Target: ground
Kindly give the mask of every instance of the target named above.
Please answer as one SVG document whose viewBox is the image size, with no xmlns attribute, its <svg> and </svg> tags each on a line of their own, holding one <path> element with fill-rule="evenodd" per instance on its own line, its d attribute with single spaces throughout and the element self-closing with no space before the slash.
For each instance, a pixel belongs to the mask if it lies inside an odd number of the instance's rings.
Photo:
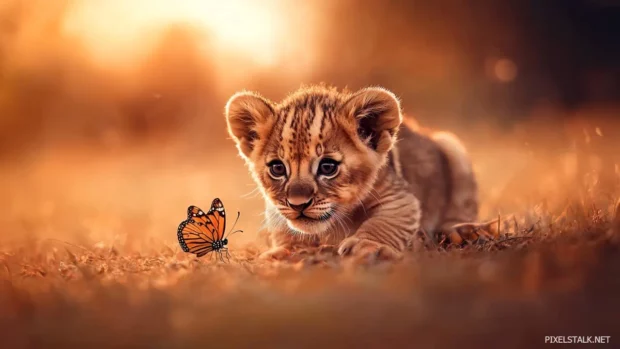
<svg viewBox="0 0 620 349">
<path fill-rule="evenodd" d="M 545 346 L 545 336 L 611 336 L 611 344 L 619 340 L 616 320 L 620 302 L 620 226 L 614 205 L 619 195 L 613 187 L 604 195 L 599 181 L 585 185 L 584 194 L 576 198 L 560 194 L 568 191 L 562 185 L 543 200 L 532 194 L 528 202 L 511 203 L 514 210 L 499 212 L 500 224 L 456 246 L 445 240 L 435 244 L 419 236 L 401 261 L 343 258 L 334 254 L 334 247 L 296 251 L 288 261 L 263 261 L 256 258 L 265 247 L 260 240 L 261 198 L 243 196 L 254 187 L 235 154 L 224 153 L 214 162 L 228 160 L 236 165 L 213 167 L 178 160 L 178 149 L 158 150 L 155 155 L 138 150 L 124 155 L 62 150 L 47 155 L 24 159 L 2 171 L 4 201 L 0 245 L 0 332 L 5 348 L 243 347 L 294 348 L 360 347 L 511 348 Z M 238 226 L 245 231 L 230 238 L 231 261 L 227 263 L 208 256 L 199 259 L 181 251 L 176 240 L 176 228 L 190 203 L 206 207 L 217 194 L 229 212 L 242 211 Z M 483 194 L 483 217 L 495 218 L 492 194 Z M 493 178 L 482 160 L 479 165 L 483 187 Z M 530 173 L 543 178 L 540 170 L 531 164 Z"/>
</svg>

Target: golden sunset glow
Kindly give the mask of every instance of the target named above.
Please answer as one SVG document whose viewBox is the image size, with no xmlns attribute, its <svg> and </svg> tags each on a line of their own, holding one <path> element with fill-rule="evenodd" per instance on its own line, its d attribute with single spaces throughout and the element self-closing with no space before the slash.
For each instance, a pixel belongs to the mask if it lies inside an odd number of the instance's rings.
<svg viewBox="0 0 620 349">
<path fill-rule="evenodd" d="M 242 54 L 252 59 L 255 63 L 269 65 L 276 61 L 279 44 L 283 41 L 282 34 L 286 32 L 283 23 L 278 16 L 282 4 L 276 1 L 261 1 L 233 0 L 229 1 L 203 0 L 170 1 L 166 0 L 136 0 L 132 1 L 114 0 L 79 1 L 72 4 L 64 21 L 64 29 L 67 34 L 80 37 L 98 60 L 106 60 L 110 62 L 125 61 L 149 48 L 150 41 L 159 30 L 169 25 L 186 25 L 205 32 L 205 45 L 209 39 L 213 44 L 213 49 L 226 53 Z"/>
</svg>

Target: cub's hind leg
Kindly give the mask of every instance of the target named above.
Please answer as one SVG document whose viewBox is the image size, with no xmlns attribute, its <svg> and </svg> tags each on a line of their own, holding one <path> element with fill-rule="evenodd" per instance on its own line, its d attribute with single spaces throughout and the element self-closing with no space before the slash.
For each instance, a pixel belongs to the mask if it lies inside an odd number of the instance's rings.
<svg viewBox="0 0 620 349">
<path fill-rule="evenodd" d="M 450 189 L 449 198 L 439 228 L 440 231 L 446 234 L 452 243 L 460 244 L 463 240 L 470 237 L 469 232 L 477 227 L 476 222 L 478 218 L 478 187 L 473 168 L 472 163 L 466 150 L 462 143 L 453 134 L 446 132 L 439 132 L 432 135 L 432 138 L 443 152 L 448 164 L 449 172 Z"/>
</svg>

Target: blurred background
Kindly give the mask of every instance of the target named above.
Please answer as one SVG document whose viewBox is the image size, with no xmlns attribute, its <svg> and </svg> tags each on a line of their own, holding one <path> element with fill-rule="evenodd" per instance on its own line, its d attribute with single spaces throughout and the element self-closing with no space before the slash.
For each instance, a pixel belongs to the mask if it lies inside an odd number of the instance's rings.
<svg viewBox="0 0 620 349">
<path fill-rule="evenodd" d="M 598 187 L 600 197 L 614 195 L 619 187 L 620 91 L 620 2 L 612 0 L 396 1 L 341 1 L 143 0 L 5 0 L 0 3 L 0 181 L 0 241 L 40 236 L 68 238 L 91 244 L 100 240 L 130 246 L 152 239 L 176 245 L 176 228 L 190 203 L 207 208 L 214 197 L 220 197 L 229 211 L 242 211 L 238 226 L 247 232 L 230 243 L 254 241 L 262 219 L 262 200 L 226 132 L 223 110 L 228 97 L 241 89 L 256 90 L 276 102 L 302 85 L 322 82 L 351 89 L 380 84 L 400 96 L 406 115 L 433 129 L 448 129 L 458 134 L 471 151 L 480 180 L 483 219 L 540 203 L 558 208 Z"/>
</svg>

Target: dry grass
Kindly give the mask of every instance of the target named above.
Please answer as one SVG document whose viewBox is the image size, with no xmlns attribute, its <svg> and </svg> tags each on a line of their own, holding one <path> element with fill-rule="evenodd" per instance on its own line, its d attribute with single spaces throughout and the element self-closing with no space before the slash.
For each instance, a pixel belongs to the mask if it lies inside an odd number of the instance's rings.
<svg viewBox="0 0 620 349">
<path fill-rule="evenodd" d="M 119 252 L 115 246 L 100 245 L 84 247 L 55 240 L 36 240 L 0 254 L 2 269 L 0 288 L 1 327 L 7 348 L 128 347 L 341 347 L 345 346 L 396 347 L 478 347 L 483 346 L 528 347 L 541 345 L 546 335 L 615 335 L 617 318 L 620 263 L 619 245 L 608 220 L 594 221 L 574 222 L 588 226 L 585 230 L 571 228 L 568 224 L 552 228 L 540 226 L 512 237 L 456 249 L 452 247 L 407 254 L 404 260 L 396 262 L 341 260 L 328 247 L 321 251 L 300 251 L 287 262 L 260 262 L 256 260 L 257 249 L 251 247 L 235 250 L 230 264 L 193 257 L 165 246 L 156 246 L 142 252 Z"/>
<path fill-rule="evenodd" d="M 339 259 L 328 246 L 315 250 L 298 251 L 286 262 L 266 262 L 255 259 L 261 249 L 255 229 L 260 223 L 260 198 L 232 200 L 252 189 L 236 183 L 250 182 L 240 165 L 207 170 L 175 162 L 177 158 L 160 151 L 154 157 L 141 154 L 107 160 L 103 154 L 89 160 L 79 155 L 54 156 L 4 171 L 4 196 L 12 199 L 4 209 L 0 251 L 0 330 L 5 348 L 244 347 L 437 347 L 535 347 L 544 345 L 544 335 L 610 335 L 615 343 L 617 311 L 620 307 L 619 217 L 613 206 L 614 195 L 600 195 L 600 187 L 590 186 L 579 200 L 556 198 L 561 204 L 525 205 L 510 218 L 505 215 L 484 234 L 479 232 L 459 246 L 417 239 L 402 261 Z M 231 239 L 232 262 L 222 263 L 208 257 L 199 259 L 180 251 L 175 240 L 175 227 L 183 218 L 185 205 L 211 202 L 204 195 L 218 192 L 230 211 L 241 209 L 240 227 L 247 231 Z M 219 187 L 204 179 L 225 176 L 233 185 Z"/>
</svg>

